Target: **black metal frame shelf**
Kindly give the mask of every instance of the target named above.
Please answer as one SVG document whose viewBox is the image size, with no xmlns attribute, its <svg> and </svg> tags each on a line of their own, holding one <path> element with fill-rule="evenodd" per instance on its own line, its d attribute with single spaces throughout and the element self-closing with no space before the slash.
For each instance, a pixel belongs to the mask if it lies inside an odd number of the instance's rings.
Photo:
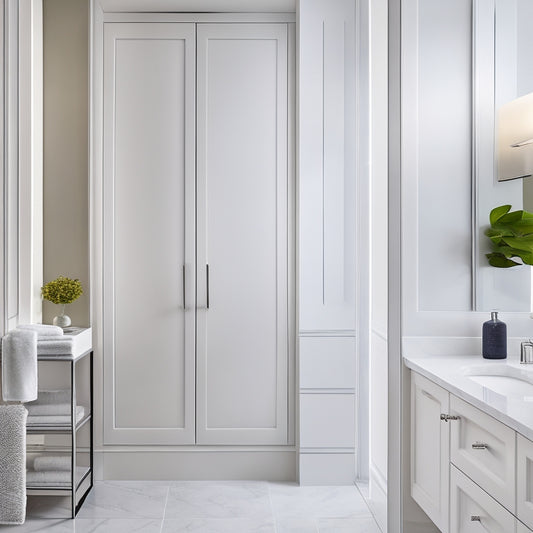
<svg viewBox="0 0 533 533">
<path fill-rule="evenodd" d="M 71 498 L 71 519 L 75 517 L 94 484 L 94 460 L 93 435 L 93 351 L 89 350 L 77 356 L 65 355 L 54 355 L 38 356 L 38 361 L 49 361 L 70 363 L 71 407 L 71 424 L 47 425 L 28 425 L 27 434 L 71 434 L 70 452 L 71 456 L 71 482 L 67 485 L 59 484 L 55 486 L 32 484 L 27 485 L 27 495 L 63 495 L 70 492 Z M 87 356 L 89 356 L 89 390 L 90 402 L 89 413 L 85 414 L 80 421 L 76 423 L 76 364 Z M 80 478 L 76 479 L 77 432 L 89 422 L 89 466 L 81 466 L 87 469 Z M 38 451 L 43 452 L 49 451 L 44 447 L 39 446 Z"/>
</svg>

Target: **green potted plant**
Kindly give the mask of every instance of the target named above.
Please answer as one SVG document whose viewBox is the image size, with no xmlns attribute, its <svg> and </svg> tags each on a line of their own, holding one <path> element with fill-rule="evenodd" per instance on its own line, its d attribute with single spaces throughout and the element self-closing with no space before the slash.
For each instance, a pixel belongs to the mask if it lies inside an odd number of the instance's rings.
<svg viewBox="0 0 533 533">
<path fill-rule="evenodd" d="M 511 205 L 503 205 L 493 209 L 490 214 L 490 221 L 491 227 L 484 232 L 491 239 L 493 251 L 486 256 L 490 265 L 499 268 L 507 268 L 522 265 L 522 264 L 533 265 L 533 214 L 523 210 L 511 211 Z"/>
<path fill-rule="evenodd" d="M 83 294 L 81 282 L 77 279 L 71 279 L 60 275 L 58 278 L 45 284 L 41 289 L 42 298 L 60 306 L 60 312 L 58 316 L 54 317 L 53 324 L 63 328 L 71 325 L 71 320 L 69 316 L 65 314 L 65 305 L 74 302 L 77 298 Z"/>
</svg>

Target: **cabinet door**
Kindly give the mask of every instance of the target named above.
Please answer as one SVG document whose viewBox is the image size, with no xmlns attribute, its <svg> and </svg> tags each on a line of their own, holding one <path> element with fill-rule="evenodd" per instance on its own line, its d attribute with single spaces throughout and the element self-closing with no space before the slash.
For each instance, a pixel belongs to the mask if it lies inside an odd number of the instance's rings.
<svg viewBox="0 0 533 533">
<path fill-rule="evenodd" d="M 460 471 L 451 464 L 450 487 L 450 530 L 454 533 L 477 533 L 481 532 L 492 533 L 514 533 L 518 522 L 514 516 Z"/>
<path fill-rule="evenodd" d="M 195 28 L 194 24 L 158 23 L 105 23 L 104 28 L 103 154 L 104 240 L 103 259 L 104 311 L 104 441 L 108 444 L 174 444 L 194 442 L 194 392 L 195 370 L 194 351 L 195 313 L 194 289 L 195 227 L 194 207 L 195 195 Z"/>
<path fill-rule="evenodd" d="M 449 393 L 434 383 L 413 372 L 411 384 L 411 495 L 428 516 L 443 533 L 448 533 L 449 475 L 449 432 L 450 422 L 445 422 L 440 420 L 441 413 L 448 413 L 449 403 Z"/>
<path fill-rule="evenodd" d="M 289 292 L 288 285 L 288 178 L 289 174 L 288 141 L 288 89 L 287 26 L 283 24 L 199 24 L 197 31 L 197 195 L 197 284 L 198 306 L 197 323 L 197 442 L 204 444 L 287 444 L 287 373 L 289 352 L 288 313 Z"/>
<path fill-rule="evenodd" d="M 533 442 L 520 435 L 517 435 L 517 465 L 516 469 L 517 481 L 517 506 L 516 510 L 518 518 L 533 529 Z"/>
</svg>

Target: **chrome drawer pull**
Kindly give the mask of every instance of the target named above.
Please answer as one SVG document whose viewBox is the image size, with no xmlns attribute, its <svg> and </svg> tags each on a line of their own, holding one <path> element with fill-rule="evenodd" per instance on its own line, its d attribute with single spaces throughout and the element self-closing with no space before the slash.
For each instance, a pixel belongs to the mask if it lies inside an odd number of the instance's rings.
<svg viewBox="0 0 533 533">
<path fill-rule="evenodd" d="M 470 519 L 471 519 L 472 522 L 477 521 L 477 522 L 481 522 L 481 517 L 478 515 L 472 515 Z"/>
<path fill-rule="evenodd" d="M 440 420 L 446 421 L 447 422 L 451 420 L 456 420 L 460 419 L 460 417 L 455 415 L 443 414 L 440 415 Z"/>
<path fill-rule="evenodd" d="M 486 450 L 488 447 L 488 445 L 484 443 L 476 442 L 472 444 L 472 449 L 479 450 Z"/>
</svg>

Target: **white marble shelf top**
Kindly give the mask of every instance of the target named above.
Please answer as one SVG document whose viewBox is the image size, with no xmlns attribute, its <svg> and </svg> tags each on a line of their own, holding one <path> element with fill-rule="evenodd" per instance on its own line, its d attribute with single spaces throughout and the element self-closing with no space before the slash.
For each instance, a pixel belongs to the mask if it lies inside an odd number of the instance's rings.
<svg viewBox="0 0 533 533">
<path fill-rule="evenodd" d="M 468 373 L 476 374 L 476 367 L 483 368 L 483 374 L 489 374 L 492 367 L 498 375 L 501 369 L 508 370 L 510 374 L 519 375 L 526 381 L 533 383 L 533 364 L 520 364 L 517 356 L 502 360 L 488 360 L 479 355 L 475 356 L 464 356 L 449 355 L 445 356 L 412 357 L 407 355 L 403 357 L 404 362 L 407 367 L 434 382 L 455 395 L 478 408 L 533 441 L 533 396 L 521 396 L 516 394 L 510 389 L 508 394 L 498 393 L 476 382 L 468 377 Z"/>
</svg>

